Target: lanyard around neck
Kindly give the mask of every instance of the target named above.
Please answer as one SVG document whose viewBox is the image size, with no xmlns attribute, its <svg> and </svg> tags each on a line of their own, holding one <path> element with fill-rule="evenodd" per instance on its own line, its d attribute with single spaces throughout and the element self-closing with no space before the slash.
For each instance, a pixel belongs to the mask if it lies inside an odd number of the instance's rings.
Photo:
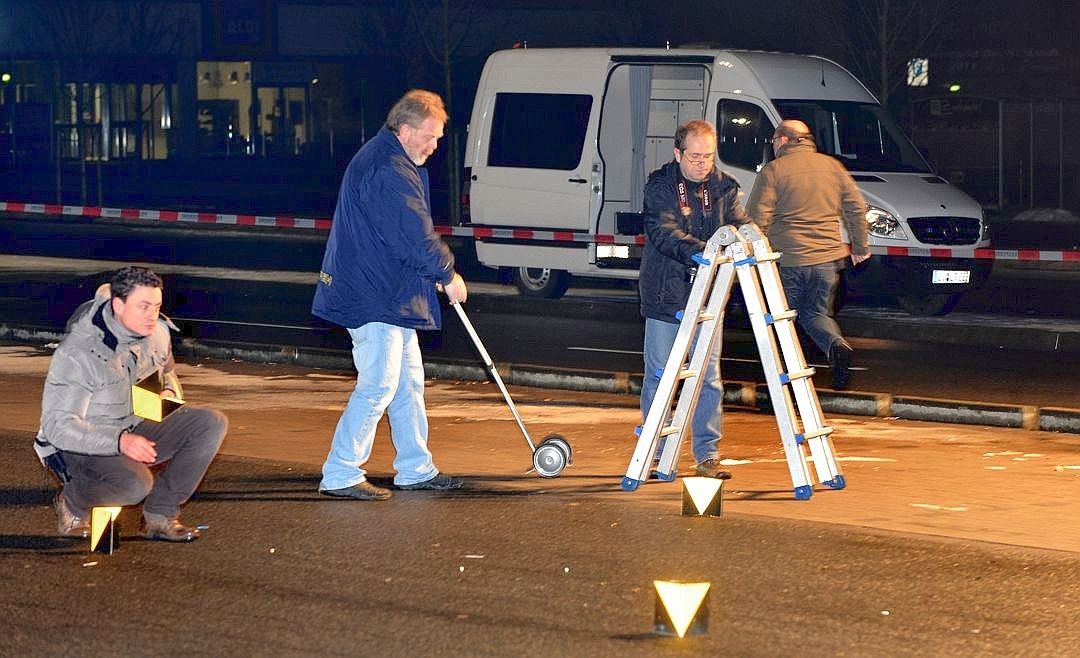
<svg viewBox="0 0 1080 658">
<path fill-rule="evenodd" d="M 677 184 L 677 198 L 680 210 L 683 216 L 690 216 L 692 213 L 686 181 L 680 178 Z M 711 193 L 705 180 L 701 182 L 701 193 L 702 211 L 704 215 L 708 215 L 712 208 L 711 197 Z"/>
</svg>

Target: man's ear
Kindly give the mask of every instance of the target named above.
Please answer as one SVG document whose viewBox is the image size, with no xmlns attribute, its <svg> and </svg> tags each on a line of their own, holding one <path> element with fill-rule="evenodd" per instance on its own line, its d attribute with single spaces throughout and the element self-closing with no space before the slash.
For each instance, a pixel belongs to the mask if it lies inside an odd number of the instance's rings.
<svg viewBox="0 0 1080 658">
<path fill-rule="evenodd" d="M 111 308 L 114 314 L 120 313 L 122 309 L 123 301 L 120 297 L 111 297 Z"/>
</svg>

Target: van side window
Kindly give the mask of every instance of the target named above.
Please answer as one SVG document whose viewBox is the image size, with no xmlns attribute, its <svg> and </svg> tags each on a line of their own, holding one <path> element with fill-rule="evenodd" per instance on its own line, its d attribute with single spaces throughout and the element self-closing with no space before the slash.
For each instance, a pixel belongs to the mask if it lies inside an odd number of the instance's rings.
<svg viewBox="0 0 1080 658">
<path fill-rule="evenodd" d="M 496 96 L 487 166 L 571 170 L 576 169 L 581 159 L 593 98 L 589 95 L 522 93 L 498 93 Z"/>
<path fill-rule="evenodd" d="M 760 106 L 748 102 L 731 99 L 720 99 L 717 109 L 718 146 L 720 161 L 744 169 L 754 170 L 768 159 L 770 153 L 770 139 L 775 128 Z"/>
</svg>

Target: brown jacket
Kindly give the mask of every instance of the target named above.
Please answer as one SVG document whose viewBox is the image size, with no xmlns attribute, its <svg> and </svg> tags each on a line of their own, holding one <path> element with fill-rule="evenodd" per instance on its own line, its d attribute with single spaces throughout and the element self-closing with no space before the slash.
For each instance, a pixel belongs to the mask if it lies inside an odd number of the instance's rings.
<svg viewBox="0 0 1080 658">
<path fill-rule="evenodd" d="M 768 237 L 774 250 L 781 252 L 781 266 L 810 266 L 843 259 L 848 255 L 848 249 L 841 239 L 840 224 L 841 218 L 847 230 L 853 255 L 869 254 L 865 201 L 847 170 L 832 157 L 818 153 L 812 141 L 786 144 L 776 159 L 765 165 L 759 174 L 746 205 L 748 214 Z"/>
</svg>

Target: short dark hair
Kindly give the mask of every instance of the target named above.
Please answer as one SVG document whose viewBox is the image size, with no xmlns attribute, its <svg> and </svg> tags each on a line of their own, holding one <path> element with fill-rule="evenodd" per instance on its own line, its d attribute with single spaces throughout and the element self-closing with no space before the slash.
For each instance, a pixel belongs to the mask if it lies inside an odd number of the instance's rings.
<svg viewBox="0 0 1080 658">
<path fill-rule="evenodd" d="M 126 301 L 127 297 L 136 287 L 141 286 L 156 288 L 163 288 L 163 281 L 158 275 L 148 268 L 140 266 L 126 266 L 115 273 L 110 280 L 111 296 Z"/>
<path fill-rule="evenodd" d="M 407 124 L 414 128 L 428 118 L 433 118 L 445 123 L 448 117 L 442 98 L 436 93 L 420 89 L 414 89 L 409 91 L 393 105 L 389 112 L 384 125 L 387 129 L 396 134 L 402 125 Z"/>
<path fill-rule="evenodd" d="M 716 138 L 717 134 L 716 128 L 706 120 L 696 119 L 687 122 L 678 128 L 674 137 L 674 146 L 681 151 L 684 151 L 687 135 L 692 134 L 699 135 L 703 134 Z"/>
</svg>

